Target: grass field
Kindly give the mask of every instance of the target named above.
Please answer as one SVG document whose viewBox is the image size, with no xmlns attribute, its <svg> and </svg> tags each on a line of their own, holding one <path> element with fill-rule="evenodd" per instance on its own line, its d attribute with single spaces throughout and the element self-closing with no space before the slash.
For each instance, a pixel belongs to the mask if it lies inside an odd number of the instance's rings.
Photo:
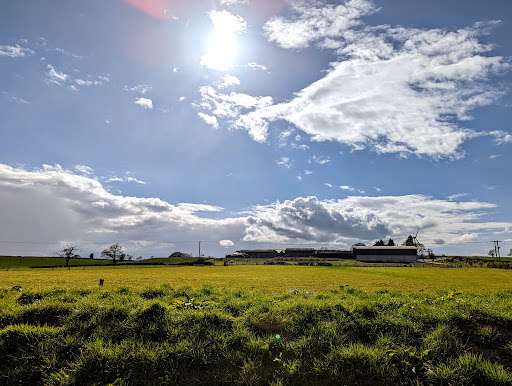
<svg viewBox="0 0 512 386">
<path fill-rule="evenodd" d="M 349 288 L 316 294 L 294 291 L 277 295 L 267 291 L 219 290 L 207 285 L 198 289 L 161 286 L 133 290 L 125 287 L 114 290 L 38 290 L 22 291 L 18 288 L 0 290 L 0 385 L 157 385 L 473 385 L 512 385 L 512 291 L 476 295 L 454 292 L 440 294 L 405 294 L 382 291 L 371 294 Z"/>
<path fill-rule="evenodd" d="M 0 269 L 22 269 L 31 267 L 52 266 L 65 266 L 65 259 L 60 257 L 35 257 L 25 256 L 21 257 L 17 256 L 0 256 Z M 87 265 L 108 265 L 113 263 L 107 260 L 80 258 L 71 258 L 68 264 L 72 266 Z"/>
<path fill-rule="evenodd" d="M 512 270 L 483 268 L 387 267 L 333 267 L 246 265 L 193 267 L 189 266 L 98 266 L 46 269 L 33 268 L 19 264 L 17 269 L 0 269 L 0 385 L 109 385 L 319 385 L 512 385 Z M 99 279 L 104 279 L 104 287 L 98 288 Z"/>
<path fill-rule="evenodd" d="M 150 285 L 160 285 L 167 284 L 173 287 L 188 286 L 199 288 L 207 284 L 217 288 L 240 289 L 261 289 L 279 293 L 285 292 L 292 288 L 317 292 L 321 292 L 339 288 L 343 286 L 370 292 L 385 290 L 412 293 L 459 290 L 466 292 L 481 293 L 502 290 L 512 290 L 512 270 L 473 268 L 450 269 L 446 268 L 374 267 L 319 267 L 297 266 L 257 266 L 168 267 L 140 267 L 128 266 L 87 267 L 64 269 L 0 270 L 0 288 L 10 288 L 17 285 L 27 289 L 66 288 L 64 289 L 96 288 L 100 279 L 104 279 L 106 288 L 114 289 L 122 287 L 141 288 Z"/>
</svg>

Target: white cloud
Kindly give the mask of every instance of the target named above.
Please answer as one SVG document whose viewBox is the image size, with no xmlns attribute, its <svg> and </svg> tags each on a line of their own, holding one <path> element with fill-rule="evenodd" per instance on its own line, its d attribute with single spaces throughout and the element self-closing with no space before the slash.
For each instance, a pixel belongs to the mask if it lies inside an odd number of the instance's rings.
<svg viewBox="0 0 512 386">
<path fill-rule="evenodd" d="M 490 159 L 494 159 L 498 158 L 502 156 L 502 154 L 494 154 L 489 156 Z"/>
<path fill-rule="evenodd" d="M 504 92 L 491 86 L 489 78 L 509 70 L 511 65 L 502 57 L 489 55 L 492 46 L 479 42 L 479 35 L 488 33 L 489 25 L 481 23 L 454 31 L 439 29 L 392 28 L 388 26 L 366 27 L 359 24 L 359 17 L 375 10 L 369 1 L 353 0 L 337 6 L 316 3 L 311 7 L 305 3 L 293 3 L 298 16 L 290 21 L 276 17 L 267 24 L 267 37 L 284 47 L 293 48 L 305 47 L 314 41 L 319 41 L 322 47 L 336 50 L 340 60 L 333 63 L 325 76 L 301 90 L 288 102 L 260 107 L 248 112 L 241 112 L 234 124 L 237 128 L 246 129 L 255 140 L 263 142 L 267 139 L 269 123 L 284 120 L 306 133 L 314 141 L 335 141 L 359 150 L 367 147 L 379 153 L 396 153 L 403 157 L 413 154 L 418 156 L 459 158 L 463 156 L 460 147 L 463 142 L 483 134 L 464 128 L 463 122 L 472 119 L 472 112 L 477 108 L 491 104 L 503 96 Z M 486 134 L 494 135 L 498 144 L 512 142 L 512 135 L 503 131 L 493 131 Z"/>
<path fill-rule="evenodd" d="M 324 183 L 325 186 L 331 188 L 333 187 L 333 185 L 329 183 Z"/>
<path fill-rule="evenodd" d="M 186 97 L 185 96 L 181 96 L 181 98 L 180 96 L 178 100 L 181 101 L 185 101 L 186 99 Z"/>
<path fill-rule="evenodd" d="M 25 98 L 10 96 L 6 93 L 8 92 L 2 92 L 6 95 L 7 99 L 13 102 L 23 104 L 32 104 L 32 103 L 24 99 Z"/>
<path fill-rule="evenodd" d="M 153 104 L 152 100 L 148 98 L 144 98 L 140 97 L 141 98 L 136 98 L 135 103 L 136 104 L 146 109 L 153 109 Z"/>
<path fill-rule="evenodd" d="M 203 119 L 206 123 L 210 125 L 216 129 L 220 128 L 219 127 L 217 119 L 215 116 L 208 115 L 201 112 L 198 112 L 198 116 Z"/>
<path fill-rule="evenodd" d="M 224 76 L 222 81 L 223 82 L 218 85 L 219 89 L 221 89 L 234 85 L 240 85 L 240 80 L 235 76 L 228 74 Z"/>
<path fill-rule="evenodd" d="M 255 207 L 248 221 L 244 241 L 253 241 L 282 243 L 291 240 L 316 242 L 345 243 L 349 245 L 355 240 L 368 241 L 388 237 L 401 240 L 420 229 L 419 239 L 428 246 L 433 244 L 435 240 L 443 239 L 449 246 L 477 238 L 490 229 L 503 231 L 510 235 L 512 223 L 486 222 L 481 220 L 486 210 L 496 208 L 493 204 L 482 202 L 454 202 L 435 199 L 422 195 L 363 197 L 354 196 L 339 200 L 319 200 L 315 197 L 298 198 L 280 203 Z"/>
<path fill-rule="evenodd" d="M 291 166 L 291 162 L 289 158 L 284 156 L 277 161 L 276 160 L 277 165 L 279 165 L 289 169 Z"/>
<path fill-rule="evenodd" d="M 233 246 L 234 246 L 234 245 L 233 241 L 229 240 L 220 240 L 219 243 L 220 246 L 227 248 Z"/>
<path fill-rule="evenodd" d="M 294 12 L 294 19 L 288 20 L 283 17 L 275 17 L 269 20 L 264 26 L 264 30 L 268 40 L 274 42 L 283 48 L 294 49 L 306 48 L 312 42 L 320 39 L 338 37 L 342 36 L 344 32 L 352 28 L 361 24 L 360 18 L 376 11 L 376 9 L 370 1 L 362 0 L 350 0 L 338 5 L 331 5 L 315 1 L 310 2 L 302 1 L 293 1 L 290 3 Z M 334 42 L 331 40 L 327 40 L 326 44 Z"/>
<path fill-rule="evenodd" d="M 68 80 L 69 76 L 69 75 L 62 72 L 56 70 L 52 65 L 48 64 L 47 67 L 48 71 L 46 79 L 48 83 L 54 83 L 52 84 L 62 85 Z"/>
<path fill-rule="evenodd" d="M 229 7 L 230 6 L 236 5 L 239 4 L 246 4 L 250 1 L 248 0 L 221 0 L 220 3 L 221 4 Z"/>
<path fill-rule="evenodd" d="M 240 34 L 246 32 L 246 23 L 243 18 L 238 15 L 233 14 L 225 10 L 220 11 L 210 11 L 209 15 L 215 29 L 225 31 L 231 33 L 236 33 Z"/>
<path fill-rule="evenodd" d="M 95 170 L 90 167 L 85 165 L 75 165 L 74 169 L 79 172 L 86 175 L 90 175 L 93 174 L 94 171 Z"/>
<path fill-rule="evenodd" d="M 223 211 L 217 206 L 188 203 L 172 205 L 157 198 L 144 198 L 130 197 L 112 194 L 104 188 L 98 178 L 90 175 L 76 174 L 58 165 L 53 166 L 47 165 L 31 171 L 0 164 L 0 231 L 6 240 L 21 241 L 33 241 L 62 242 L 71 240 L 84 248 L 88 254 L 95 248 L 100 250 L 113 242 L 120 242 L 129 253 L 166 256 L 169 254 L 167 241 L 170 233 L 177 240 L 215 239 L 220 240 L 240 239 L 243 235 L 245 218 L 231 218 L 220 220 L 203 217 L 203 213 Z M 52 254 L 56 245 L 37 245 L 38 252 Z M 215 253 L 220 258 L 221 249 L 209 251 L 205 244 L 205 253 Z M 22 248 L 19 243 L 15 246 Z"/>
<path fill-rule="evenodd" d="M 342 185 L 341 184 L 340 189 L 345 190 L 351 191 L 355 191 L 355 189 L 347 185 Z"/>
<path fill-rule="evenodd" d="M 281 132 L 280 131 L 279 138 L 279 146 L 282 147 L 286 147 L 288 140 L 294 132 L 294 130 L 292 129 L 288 129 Z"/>
<path fill-rule="evenodd" d="M 75 83 L 80 86 L 86 86 L 88 87 L 92 85 L 97 86 L 97 85 L 101 85 L 104 83 L 100 80 L 85 80 L 81 79 L 77 78 L 79 79 L 75 79 Z"/>
<path fill-rule="evenodd" d="M 179 72 L 178 71 L 178 68 L 176 67 L 175 67 L 171 70 L 175 73 Z"/>
<path fill-rule="evenodd" d="M 378 192 L 382 192 L 382 189 L 378 187 L 374 187 L 374 189 Z"/>
<path fill-rule="evenodd" d="M 509 133 L 504 131 L 498 130 L 493 131 L 489 132 L 489 134 L 495 137 L 495 142 L 499 145 L 505 144 L 508 143 L 512 143 L 512 134 Z"/>
<path fill-rule="evenodd" d="M 248 63 L 248 66 L 254 70 L 260 69 L 259 70 L 267 71 L 267 67 L 264 65 L 259 64 L 255 62 L 252 62 Z"/>
<path fill-rule="evenodd" d="M 455 194 L 448 196 L 448 200 L 451 201 L 457 200 L 457 199 L 468 196 L 468 193 L 457 193 L 459 194 Z"/>
<path fill-rule="evenodd" d="M 308 164 L 317 163 L 315 164 L 323 165 L 331 162 L 331 160 L 329 157 L 325 157 L 313 155 L 313 156 L 308 159 Z"/>
<path fill-rule="evenodd" d="M 148 183 L 137 179 L 133 177 L 127 177 L 125 180 L 128 182 L 134 182 L 138 184 L 146 184 Z"/>
<path fill-rule="evenodd" d="M 72 57 L 76 59 L 82 59 L 83 57 L 79 55 L 73 53 L 69 51 L 67 51 L 61 48 L 55 48 L 55 52 L 56 51 L 70 57 Z"/>
<path fill-rule="evenodd" d="M 149 91 L 153 88 L 152 87 L 148 85 L 144 84 L 140 84 L 138 85 L 137 85 L 130 87 L 126 85 L 123 88 L 124 91 L 135 92 L 144 95 Z"/>
<path fill-rule="evenodd" d="M 124 177 L 112 176 L 110 177 L 102 177 L 102 180 L 104 180 L 104 182 L 134 182 L 138 184 L 147 184 L 147 182 L 142 181 L 137 179 L 137 178 L 129 176 L 128 177 Z"/>
<path fill-rule="evenodd" d="M 24 48 L 18 45 L 12 46 L 6 46 L 0 45 L 0 56 L 5 56 L 13 58 L 23 57 L 27 55 L 31 55 L 35 53 L 32 49 Z"/>
<path fill-rule="evenodd" d="M 272 105 L 273 101 L 272 97 L 255 97 L 245 94 L 232 92 L 229 94 L 218 93 L 212 86 L 203 86 L 200 89 L 202 99 L 201 106 L 211 111 L 217 118 L 232 119 L 239 117 L 242 113 L 247 111 L 261 108 Z M 264 138 L 259 136 L 258 127 L 256 126 L 254 131 L 249 127 L 249 132 L 255 140 L 264 141 L 266 137 L 266 133 Z"/>
<path fill-rule="evenodd" d="M 88 79 L 75 78 L 70 75 L 63 72 L 59 71 L 51 64 L 47 64 L 48 71 L 46 75 L 47 75 L 45 82 L 49 84 L 55 84 L 60 86 L 69 85 L 69 88 L 74 91 L 78 91 L 78 88 L 75 86 L 98 86 L 103 85 L 110 82 L 109 75 L 103 76 L 99 76 L 95 78 L 88 75 L 87 76 Z M 79 70 L 74 70 L 75 73 L 79 73 Z"/>
<path fill-rule="evenodd" d="M 103 245 L 91 244 L 120 242 L 131 253 L 165 256 L 169 254 L 167 241 L 170 233 L 177 240 L 240 240 L 241 245 L 245 242 L 275 243 L 275 247 L 288 243 L 325 243 L 349 246 L 357 241 L 368 241 L 388 237 L 400 242 L 420 228 L 419 240 L 428 246 L 444 241 L 443 247 L 494 236 L 494 232 L 500 232 L 505 240 L 512 237 L 512 223 L 485 221 L 497 209 L 495 204 L 475 201 L 457 202 L 437 199 L 422 195 L 367 197 L 354 196 L 337 200 L 320 200 L 315 197 L 298 198 L 252 208 L 240 217 L 218 218 L 224 212 L 221 207 L 204 204 L 184 203 L 173 205 L 157 198 L 128 197 L 111 193 L 102 184 L 99 178 L 83 173 L 77 174 L 58 165 L 45 165 L 41 168 L 30 170 L 0 164 L 0 232 L 6 240 L 25 241 L 43 240 L 49 242 L 76 242 L 90 253 L 92 248 L 102 249 Z M 37 246 L 39 253 L 54 253 L 55 246 Z M 212 254 L 222 256 L 224 247 L 211 245 Z M 207 217 L 208 211 L 217 213 L 215 220 Z M 30 253 L 24 249 L 17 254 Z"/>
</svg>

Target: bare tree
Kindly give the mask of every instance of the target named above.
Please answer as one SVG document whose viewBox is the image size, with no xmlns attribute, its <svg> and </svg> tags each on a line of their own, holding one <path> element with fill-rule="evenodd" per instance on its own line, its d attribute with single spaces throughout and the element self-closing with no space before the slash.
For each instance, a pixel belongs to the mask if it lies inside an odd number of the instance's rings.
<svg viewBox="0 0 512 386">
<path fill-rule="evenodd" d="M 488 255 L 494 258 L 495 256 L 495 251 L 496 250 L 492 249 L 490 251 L 489 249 Z"/>
<path fill-rule="evenodd" d="M 124 260 L 124 259 L 126 255 L 123 250 L 122 246 L 117 243 L 106 248 L 101 252 L 101 256 L 110 259 L 112 259 L 114 265 L 116 264 L 117 260 Z"/>
<path fill-rule="evenodd" d="M 78 255 L 74 253 L 77 248 L 77 246 L 76 245 L 72 245 L 64 248 L 57 252 L 56 253 L 58 256 L 63 257 L 65 258 L 66 262 L 66 267 L 70 266 L 69 265 L 69 260 L 73 257 L 79 257 Z"/>
</svg>

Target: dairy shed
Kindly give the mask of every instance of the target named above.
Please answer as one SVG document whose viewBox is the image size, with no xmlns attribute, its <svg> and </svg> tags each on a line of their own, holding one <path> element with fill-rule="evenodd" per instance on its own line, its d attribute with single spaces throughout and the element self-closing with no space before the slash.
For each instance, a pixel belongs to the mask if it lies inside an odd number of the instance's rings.
<svg viewBox="0 0 512 386">
<path fill-rule="evenodd" d="M 414 246 L 355 246 L 353 249 L 354 256 L 357 261 L 368 262 L 398 263 L 413 263 L 418 261 L 417 253 L 417 248 Z"/>
</svg>

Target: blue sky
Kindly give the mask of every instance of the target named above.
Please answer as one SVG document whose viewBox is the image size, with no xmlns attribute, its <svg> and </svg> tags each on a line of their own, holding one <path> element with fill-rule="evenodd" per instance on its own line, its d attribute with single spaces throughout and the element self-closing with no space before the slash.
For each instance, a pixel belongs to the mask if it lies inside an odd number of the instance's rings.
<svg viewBox="0 0 512 386">
<path fill-rule="evenodd" d="M 511 67 L 512 6 L 508 0 L 466 1 L 355 0 L 332 2 L 249 0 L 193 1 L 189 0 L 41 1 L 20 0 L 1 4 L 0 20 L 0 254 L 51 254 L 62 245 L 78 244 L 81 254 L 97 253 L 115 241 L 137 256 L 165 256 L 174 251 L 196 252 L 198 240 L 203 240 L 203 253 L 219 257 L 239 249 L 295 246 L 348 248 L 355 242 L 369 243 L 387 237 L 400 242 L 420 228 L 418 239 L 439 254 L 486 254 L 494 240 L 502 240 L 503 253 L 512 248 L 511 155 L 512 140 Z"/>
</svg>

